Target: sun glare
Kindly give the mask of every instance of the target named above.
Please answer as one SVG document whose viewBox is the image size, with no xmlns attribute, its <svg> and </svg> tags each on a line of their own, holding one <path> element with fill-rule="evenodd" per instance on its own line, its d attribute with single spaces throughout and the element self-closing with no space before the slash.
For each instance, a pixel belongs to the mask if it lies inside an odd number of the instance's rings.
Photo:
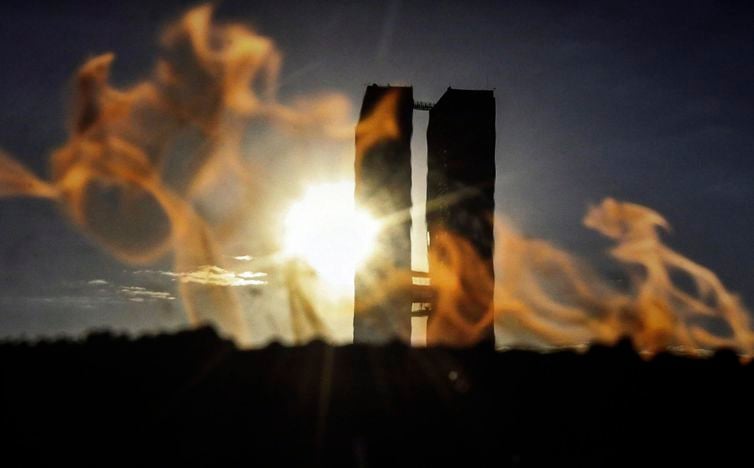
<svg viewBox="0 0 754 468">
<path fill-rule="evenodd" d="M 292 205 L 285 218 L 284 250 L 287 256 L 300 259 L 313 268 L 324 281 L 344 292 L 352 286 L 355 270 L 373 252 L 379 227 L 379 223 L 365 211 L 356 207 L 354 200 L 354 184 L 350 182 L 317 184 L 308 188 L 300 200 Z"/>
</svg>

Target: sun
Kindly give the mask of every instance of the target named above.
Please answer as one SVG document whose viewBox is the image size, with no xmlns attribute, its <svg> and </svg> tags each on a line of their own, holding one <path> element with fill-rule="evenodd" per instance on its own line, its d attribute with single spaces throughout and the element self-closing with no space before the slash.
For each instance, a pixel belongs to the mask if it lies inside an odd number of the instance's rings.
<svg viewBox="0 0 754 468">
<path fill-rule="evenodd" d="M 342 292 L 352 292 L 355 269 L 373 253 L 380 226 L 377 220 L 364 210 L 356 206 L 354 199 L 354 182 L 337 182 L 313 185 L 308 188 L 300 199 L 289 208 L 284 220 L 284 252 L 288 258 L 296 258 L 305 262 L 314 269 L 322 279 Z"/>
</svg>

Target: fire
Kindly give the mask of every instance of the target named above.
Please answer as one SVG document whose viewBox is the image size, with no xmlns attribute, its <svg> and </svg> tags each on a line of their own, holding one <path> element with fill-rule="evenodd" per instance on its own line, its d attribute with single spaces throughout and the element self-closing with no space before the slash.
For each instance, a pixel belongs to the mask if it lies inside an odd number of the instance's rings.
<svg viewBox="0 0 754 468">
<path fill-rule="evenodd" d="M 193 272 L 207 266 L 221 267 L 220 242 L 238 230 L 238 219 L 246 219 L 263 195 L 258 184 L 260 169 L 247 162 L 242 149 L 242 139 L 250 123 L 260 122 L 288 130 L 291 137 L 313 132 L 337 139 L 351 129 L 344 98 L 334 95 L 310 98 L 285 107 L 274 96 L 282 57 L 272 41 L 239 24 L 213 25 L 211 6 L 194 8 L 165 30 L 161 40 L 161 54 L 150 77 L 128 89 L 116 89 L 107 82 L 116 56 L 108 53 L 91 59 L 80 68 L 74 80 L 75 93 L 68 141 L 50 156 L 52 180 L 42 180 L 5 155 L 0 156 L 0 196 L 33 196 L 54 199 L 73 223 L 118 259 L 130 264 L 149 264 L 172 252 L 175 273 Z M 182 281 L 179 286 L 190 324 L 210 321 L 241 343 L 248 343 L 251 337 L 233 288 Z M 212 191 L 233 189 L 238 195 L 219 210 L 211 202 Z"/>
<path fill-rule="evenodd" d="M 713 272 L 674 251 L 662 243 L 658 233 L 659 229 L 669 229 L 669 225 L 663 217 L 651 209 L 630 203 L 620 203 L 608 197 L 599 206 L 591 208 L 584 220 L 584 224 L 617 241 L 618 245 L 610 251 L 612 257 L 625 264 L 635 264 L 643 267 L 644 274 L 635 284 L 635 295 L 631 299 L 630 306 L 642 327 L 634 333 L 637 344 L 640 348 L 656 349 L 665 346 L 680 346 L 686 348 L 710 348 L 724 346 L 735 348 L 743 353 L 751 354 L 754 347 L 754 334 L 751 327 L 750 314 L 741 304 L 738 298 L 729 292 Z M 723 337 L 711 333 L 694 321 L 702 317 L 722 320 L 730 330 L 730 335 Z M 673 273 L 686 275 L 694 284 L 695 290 L 691 292 L 684 291 L 673 279 Z"/>
<path fill-rule="evenodd" d="M 129 264 L 148 264 L 172 253 L 174 274 L 183 279 L 198 271 L 224 275 L 222 246 L 240 231 L 239 220 L 253 219 L 252 211 L 267 200 L 263 168 L 246 155 L 243 142 L 250 123 L 261 123 L 294 138 L 312 135 L 342 142 L 353 140 L 349 100 L 335 94 L 304 98 L 285 106 L 275 97 L 282 58 L 273 41 L 239 24 L 216 25 L 211 21 L 212 7 L 204 6 L 192 9 L 163 33 L 159 60 L 148 78 L 127 89 L 116 89 L 108 83 L 116 55 L 106 54 L 90 59 L 77 71 L 68 140 L 50 156 L 51 179 L 44 180 L 0 152 L 0 197 L 22 196 L 49 198 L 84 233 L 117 258 Z M 447 231 L 429 246 L 429 255 L 443 260 L 429 273 L 436 305 L 428 325 L 443 344 L 468 345 L 477 342 L 480 332 L 493 323 L 511 343 L 568 346 L 594 342 L 611 343 L 628 335 L 641 350 L 653 352 L 670 347 L 690 351 L 727 346 L 747 355 L 754 353 L 754 336 L 750 315 L 737 296 L 728 291 L 714 273 L 663 244 L 659 233 L 670 226 L 660 214 L 649 208 L 608 198 L 588 211 L 583 223 L 616 242 L 610 256 L 633 272 L 629 286 L 618 290 L 575 257 L 544 241 L 523 236 L 500 218 L 496 219 L 495 281 L 467 241 Z M 354 267 L 371 254 L 380 224 L 353 204 L 353 184 L 333 183 L 311 187 L 285 216 L 284 257 L 301 259 L 342 292 L 352 284 Z M 250 342 L 249 329 L 234 288 L 188 280 L 178 285 L 191 325 L 209 321 L 242 344 Z M 301 277 L 291 273 L 288 279 L 292 310 L 302 311 L 290 320 L 295 331 L 309 327 L 326 336 L 329 329 L 305 293 Z M 378 138 L 394 138 L 399 128 L 383 116 L 393 114 L 396 96 L 388 95 L 363 122 L 377 127 Z M 413 287 L 406 273 L 380 277 L 374 288 L 375 301 L 396 289 Z M 494 289 L 495 306 L 472 318 L 463 312 L 489 294 Z M 214 193 L 237 193 L 219 209 L 211 202 Z M 691 280 L 693 291 L 680 286 L 679 275 Z M 361 145 L 379 145 L 377 139 Z"/>
<path fill-rule="evenodd" d="M 354 197 L 354 185 L 351 181 L 316 185 L 309 187 L 301 199 L 291 206 L 285 218 L 284 252 L 291 257 L 301 259 L 309 265 L 339 294 L 352 294 L 355 270 L 373 251 L 380 224 L 364 210 L 355 206 Z"/>
<path fill-rule="evenodd" d="M 430 248 L 429 256 L 441 257 L 440 267 L 430 272 L 431 283 L 437 296 L 433 313 L 428 326 L 433 329 L 429 335 L 442 337 L 439 344 L 468 345 L 477 341 L 485 328 L 493 322 L 510 340 L 509 344 L 535 344 L 553 346 L 571 346 L 596 342 L 611 344 L 623 337 L 630 337 L 637 348 L 649 354 L 669 348 L 691 353 L 722 347 L 732 348 L 747 356 L 754 352 L 754 333 L 749 312 L 735 295 L 728 291 L 713 272 L 672 250 L 660 241 L 658 229 L 668 229 L 669 223 L 660 215 L 649 208 L 608 198 L 590 209 L 584 219 L 585 225 L 615 240 L 617 244 L 609 253 L 625 267 L 640 266 L 640 273 L 630 276 L 632 283 L 624 290 L 617 290 L 575 257 L 542 240 L 527 238 L 519 234 L 500 218 L 496 219 L 496 242 L 495 263 L 499 274 L 494 282 L 469 242 L 449 232 L 444 233 Z M 462 312 L 489 288 L 495 289 L 495 306 L 479 317 L 470 318 Z M 695 291 L 686 291 L 678 283 L 678 274 L 687 276 L 695 287 Z M 729 331 L 715 333 L 699 319 L 712 320 Z"/>
</svg>

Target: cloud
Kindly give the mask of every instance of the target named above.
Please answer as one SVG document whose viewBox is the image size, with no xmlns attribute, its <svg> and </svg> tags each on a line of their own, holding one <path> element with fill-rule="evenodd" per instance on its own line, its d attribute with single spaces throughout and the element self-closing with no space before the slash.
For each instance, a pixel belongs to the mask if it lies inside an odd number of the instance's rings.
<svg viewBox="0 0 754 468">
<path fill-rule="evenodd" d="M 233 259 L 240 261 L 249 261 L 253 260 L 254 257 L 253 257 L 249 255 L 242 255 L 240 256 L 232 256 Z"/>
<path fill-rule="evenodd" d="M 111 306 L 121 302 L 116 298 L 103 296 L 91 295 L 59 294 L 61 295 L 35 296 L 11 296 L 2 298 L 0 301 L 3 305 L 14 306 L 22 304 L 39 304 L 60 307 L 76 307 L 86 309 L 93 309 L 99 307 Z"/>
<path fill-rule="evenodd" d="M 143 302 L 148 299 L 153 300 L 175 300 L 175 297 L 171 293 L 162 291 L 155 291 L 149 290 L 143 287 L 135 286 L 123 286 L 118 289 L 119 294 L 125 297 L 132 302 Z"/>
<path fill-rule="evenodd" d="M 261 272 L 244 271 L 240 272 L 233 272 L 217 266 L 207 265 L 203 265 L 194 271 L 186 272 L 177 272 L 146 270 L 139 270 L 134 273 L 138 274 L 151 273 L 158 274 L 174 278 L 183 283 L 192 283 L 208 285 L 236 287 L 234 286 L 255 286 L 267 284 L 267 281 L 259 279 L 267 276 L 267 273 Z"/>
<path fill-rule="evenodd" d="M 170 292 L 158 290 L 153 290 L 140 286 L 120 286 L 103 279 L 94 279 L 92 280 L 78 280 L 63 282 L 53 289 L 46 289 L 38 295 L 11 295 L 0 297 L 0 305 L 7 307 L 22 307 L 27 304 L 31 304 L 70 307 L 85 309 L 97 309 L 132 302 L 140 303 L 160 301 L 173 301 L 177 298 Z"/>
</svg>

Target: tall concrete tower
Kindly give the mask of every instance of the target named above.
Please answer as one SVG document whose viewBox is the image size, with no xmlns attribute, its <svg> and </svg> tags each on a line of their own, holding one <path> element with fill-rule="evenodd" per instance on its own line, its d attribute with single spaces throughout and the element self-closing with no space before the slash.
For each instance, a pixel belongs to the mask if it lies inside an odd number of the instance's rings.
<svg viewBox="0 0 754 468">
<path fill-rule="evenodd" d="M 494 343 L 493 324 L 490 316 L 493 304 L 494 275 L 493 260 L 494 238 L 493 225 L 495 172 L 495 100 L 492 90 L 459 90 L 450 88 L 431 109 L 427 133 L 428 155 L 427 204 L 427 221 L 430 253 L 440 242 L 439 236 L 448 233 L 472 245 L 477 258 L 467 260 L 478 264 L 491 281 L 484 281 L 480 278 L 462 278 L 462 280 L 479 281 L 480 286 L 474 291 L 473 300 L 463 301 L 454 312 L 455 316 L 469 323 L 489 323 L 477 336 L 470 336 L 437 311 L 437 304 L 432 304 L 427 335 L 427 344 L 473 344 L 480 341 Z M 430 255 L 430 276 L 443 260 L 441 255 Z"/>
<path fill-rule="evenodd" d="M 391 279 L 401 276 L 410 278 L 411 262 L 410 219 L 411 197 L 411 146 L 413 106 L 413 91 L 411 87 L 384 87 L 373 85 L 366 88 L 355 138 L 356 153 L 355 164 L 355 201 L 386 223 L 380 234 L 374 255 L 356 272 L 355 285 L 354 342 L 380 343 L 396 338 L 409 342 L 411 334 L 411 292 L 403 288 L 392 288 L 388 286 Z"/>
<path fill-rule="evenodd" d="M 495 173 L 495 99 L 492 91 L 473 91 L 449 89 L 436 104 L 414 102 L 411 87 L 382 87 L 373 84 L 366 90 L 356 131 L 356 158 L 355 163 L 356 201 L 386 222 L 373 257 L 355 273 L 354 341 L 378 343 L 397 338 L 409 343 L 411 335 L 411 303 L 429 303 L 427 344 L 476 344 L 480 342 L 495 345 L 491 316 L 494 284 L 493 252 L 494 244 L 493 221 Z M 411 155 L 412 117 L 414 109 L 430 111 L 428 131 L 427 222 L 430 253 L 437 254 L 443 240 L 452 237 L 455 242 L 470 245 L 474 253 L 462 261 L 462 266 L 473 264 L 474 274 L 465 276 L 458 270 L 459 280 L 486 284 L 467 297 L 461 295 L 452 317 L 439 308 L 435 285 L 423 286 L 411 285 L 411 278 L 419 273 L 411 272 Z M 443 270 L 445 260 L 441 255 L 430 255 L 430 283 L 434 272 Z M 473 335 L 458 325 L 458 319 L 476 326 Z M 409 283 L 395 288 L 395 278 L 402 278 Z"/>
</svg>

